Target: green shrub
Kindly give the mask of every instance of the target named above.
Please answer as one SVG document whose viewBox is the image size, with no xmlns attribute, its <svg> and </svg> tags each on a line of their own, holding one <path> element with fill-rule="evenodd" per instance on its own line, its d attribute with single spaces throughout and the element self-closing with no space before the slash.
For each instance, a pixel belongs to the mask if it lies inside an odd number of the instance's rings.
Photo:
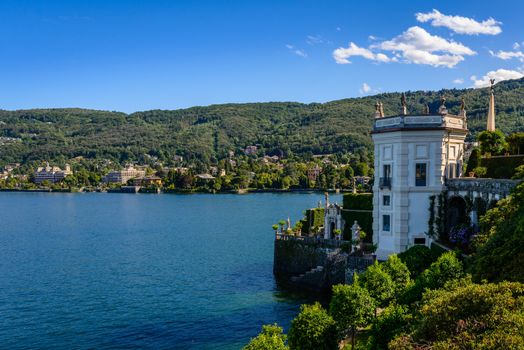
<svg viewBox="0 0 524 350">
<path fill-rule="evenodd" d="M 473 260 L 469 268 L 476 281 L 486 279 L 493 282 L 506 280 L 524 282 L 524 238 L 524 183 L 518 185 L 511 195 L 505 199 L 500 201 L 495 208 L 488 210 L 486 214 L 481 220 L 481 230 L 475 241 L 475 246 L 478 252 L 473 256 Z"/>
<path fill-rule="evenodd" d="M 394 283 L 394 292 L 395 296 L 399 296 L 403 292 L 406 287 L 408 287 L 411 281 L 410 272 L 406 265 L 400 259 L 397 255 L 392 255 L 381 265 L 384 271 L 389 274 Z"/>
<path fill-rule="evenodd" d="M 299 315 L 292 321 L 288 337 L 290 350 L 338 350 L 338 341 L 336 325 L 333 319 L 321 306 L 318 302 L 312 305 L 302 305 Z"/>
<path fill-rule="evenodd" d="M 482 166 L 487 168 L 487 172 L 486 177 L 493 178 L 497 178 L 510 179 L 515 173 L 517 167 L 524 164 L 524 154 L 519 156 L 509 156 L 511 157 L 503 156 L 484 158 L 482 160 Z"/>
<path fill-rule="evenodd" d="M 399 299 L 400 302 L 404 304 L 410 304 L 421 299 L 423 294 L 426 289 L 437 289 L 443 287 L 447 282 L 461 278 L 465 275 L 462 262 L 458 259 L 455 252 L 446 252 L 437 259 L 428 269 L 424 270 L 422 274 L 417 277 L 414 284 L 407 289 Z"/>
<path fill-rule="evenodd" d="M 474 148 L 472 151 L 467 164 L 466 175 L 470 172 L 475 171 L 473 170 L 481 165 L 481 153 L 479 148 Z"/>
<path fill-rule="evenodd" d="M 287 350 L 289 349 L 285 343 L 286 341 L 286 335 L 283 334 L 283 329 L 276 324 L 272 325 L 266 325 L 262 326 L 262 332 L 256 337 L 251 340 L 248 345 L 243 348 L 243 350 Z"/>
<path fill-rule="evenodd" d="M 521 165 L 516 168 L 515 167 L 515 172 L 513 176 L 512 175 L 512 179 L 515 179 L 524 180 L 524 165 Z"/>
<path fill-rule="evenodd" d="M 482 154 L 486 154 L 497 155 L 503 153 L 503 152 L 507 146 L 504 135 L 499 129 L 494 131 L 484 131 L 478 134 L 477 138 L 480 143 L 480 147 Z"/>
<path fill-rule="evenodd" d="M 314 208 L 306 210 L 305 214 L 305 218 L 306 219 L 302 220 L 303 224 L 301 228 L 302 235 L 308 235 L 310 231 L 313 232 L 315 228 L 322 227 L 324 224 L 324 212 L 325 212 L 324 208 Z"/>
<path fill-rule="evenodd" d="M 427 246 L 419 245 L 415 245 L 402 253 L 398 254 L 398 256 L 402 262 L 406 265 L 410 272 L 412 278 L 416 278 L 418 276 L 434 262 L 437 258 L 433 252 Z"/>
<path fill-rule="evenodd" d="M 369 293 L 376 301 L 379 307 L 380 306 L 386 305 L 393 297 L 395 293 L 395 285 L 390 275 L 384 270 L 382 265 L 375 261 L 375 263 L 367 268 L 365 272 L 358 277 L 358 284 L 367 289 Z"/>
<path fill-rule="evenodd" d="M 475 168 L 474 167 L 473 171 L 477 177 L 481 178 L 485 177 L 487 173 L 487 168 L 485 167 L 479 166 Z"/>
<path fill-rule="evenodd" d="M 388 349 L 388 343 L 398 335 L 404 333 L 408 330 L 409 322 L 411 321 L 412 317 L 408 310 L 407 306 L 392 304 L 383 310 L 372 323 L 371 334 L 371 348 L 376 349 Z"/>
<path fill-rule="evenodd" d="M 354 338 L 356 328 L 366 326 L 373 317 L 375 309 L 375 301 L 370 295 L 368 291 L 356 284 L 350 285 L 337 285 L 333 286 L 333 293 L 329 308 L 330 313 L 335 321 L 341 338 L 343 337 L 348 329 L 351 329 L 353 338 Z"/>
<path fill-rule="evenodd" d="M 418 344 L 424 343 L 425 348 L 438 349 L 520 349 L 524 348 L 524 315 L 523 311 L 524 293 L 524 284 L 509 282 L 503 282 L 499 284 L 460 284 L 453 288 L 447 288 L 426 292 L 415 325 L 414 331 L 407 335 L 400 335 L 388 345 L 393 349 L 416 349 Z"/>
</svg>

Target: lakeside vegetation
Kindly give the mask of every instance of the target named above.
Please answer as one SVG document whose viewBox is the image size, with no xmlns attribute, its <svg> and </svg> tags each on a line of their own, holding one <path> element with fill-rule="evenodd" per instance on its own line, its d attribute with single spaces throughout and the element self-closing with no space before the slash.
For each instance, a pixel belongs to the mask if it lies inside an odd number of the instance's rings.
<svg viewBox="0 0 524 350">
<path fill-rule="evenodd" d="M 480 232 L 472 240 L 468 256 L 459 251 L 446 251 L 438 247 L 415 246 L 400 254 L 390 256 L 387 261 L 381 263 L 375 262 L 363 274 L 355 275 L 353 285 L 334 285 L 329 306 L 326 310 L 319 304 L 303 305 L 298 316 L 293 320 L 287 336 L 278 325 L 269 325 L 243 349 L 250 350 L 311 350 L 315 349 L 335 350 L 343 343 L 347 349 L 517 349 L 524 347 L 524 225 L 524 183 L 520 183 L 509 197 L 500 201 L 481 218 Z"/>
<path fill-rule="evenodd" d="M 249 189 L 276 190 L 299 189 L 349 189 L 353 187 L 353 176 L 373 176 L 373 158 L 369 133 L 373 121 L 374 104 L 377 99 L 383 102 L 386 115 L 396 114 L 400 109 L 400 93 L 385 93 L 373 96 L 320 103 L 305 104 L 289 102 L 215 105 L 170 111 L 156 110 L 128 114 L 116 112 L 75 109 L 53 109 L 0 111 L 0 170 L 9 164 L 20 163 L 10 177 L 0 178 L 0 187 L 8 189 L 34 189 L 31 179 L 32 173 L 46 162 L 63 167 L 70 163 L 74 174 L 61 183 L 46 186 L 57 190 L 87 188 L 93 190 L 107 189 L 100 183 L 103 176 L 128 164 L 138 164 L 146 166 L 148 174 L 160 177 L 163 182 L 163 189 L 169 191 L 194 191 L 211 192 Z M 524 79 L 502 82 L 496 85 L 497 127 L 505 134 L 520 132 L 506 139 L 486 138 L 484 143 L 493 149 L 489 156 L 508 152 L 519 154 L 523 152 L 524 112 L 521 102 L 524 92 Z M 459 113 L 461 96 L 465 98 L 471 141 L 484 129 L 487 111 L 488 89 L 452 90 L 407 92 L 408 113 L 420 113 L 428 102 L 431 111 L 437 111 L 440 95 L 446 96 L 449 113 Z M 496 160 L 483 160 L 467 171 L 481 176 L 501 177 L 513 175 L 515 167 L 507 168 Z M 197 175 L 215 172 L 225 172 L 210 181 L 199 180 Z M 248 147 L 254 147 L 247 155 Z M 481 133 L 481 137 L 492 136 Z"/>
</svg>

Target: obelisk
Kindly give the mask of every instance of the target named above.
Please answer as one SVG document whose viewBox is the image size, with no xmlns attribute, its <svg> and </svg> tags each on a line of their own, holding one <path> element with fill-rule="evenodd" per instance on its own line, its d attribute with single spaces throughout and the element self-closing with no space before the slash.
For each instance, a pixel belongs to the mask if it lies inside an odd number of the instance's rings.
<svg viewBox="0 0 524 350">
<path fill-rule="evenodd" d="M 490 89 L 490 96 L 488 113 L 487 120 L 487 131 L 495 131 L 495 111 L 494 90 L 494 84 L 495 80 L 494 79 L 490 79 L 491 86 Z"/>
</svg>

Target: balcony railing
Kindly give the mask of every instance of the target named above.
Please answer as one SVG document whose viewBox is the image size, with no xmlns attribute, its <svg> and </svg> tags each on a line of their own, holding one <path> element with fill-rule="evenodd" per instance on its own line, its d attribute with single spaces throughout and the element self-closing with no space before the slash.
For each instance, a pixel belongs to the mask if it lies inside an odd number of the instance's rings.
<svg viewBox="0 0 524 350">
<path fill-rule="evenodd" d="M 379 186 L 381 189 L 386 188 L 391 189 L 391 185 L 392 179 L 391 177 L 381 177 L 379 180 Z"/>
</svg>

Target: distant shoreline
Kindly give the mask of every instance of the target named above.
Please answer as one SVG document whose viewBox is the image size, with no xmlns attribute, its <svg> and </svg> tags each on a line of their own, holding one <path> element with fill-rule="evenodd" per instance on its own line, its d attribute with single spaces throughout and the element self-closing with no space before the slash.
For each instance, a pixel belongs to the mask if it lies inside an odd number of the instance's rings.
<svg viewBox="0 0 524 350">
<path fill-rule="evenodd" d="M 181 194 L 245 194 L 268 193 L 323 193 L 327 192 L 332 193 L 347 193 L 353 191 L 349 189 L 340 190 L 328 189 L 255 189 L 235 190 L 217 191 L 213 192 L 205 191 L 182 190 L 151 192 L 133 192 L 117 190 L 91 191 L 82 191 L 75 189 L 9 189 L 1 188 L 0 192 L 29 193 L 106 193 L 129 194 L 168 194 L 172 195 Z"/>
</svg>

